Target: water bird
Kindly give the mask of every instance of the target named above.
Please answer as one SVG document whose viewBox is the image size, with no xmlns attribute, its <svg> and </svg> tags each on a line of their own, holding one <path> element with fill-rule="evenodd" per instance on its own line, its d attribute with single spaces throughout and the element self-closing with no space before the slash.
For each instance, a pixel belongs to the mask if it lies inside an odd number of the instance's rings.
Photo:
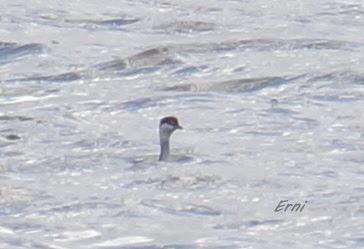
<svg viewBox="0 0 364 249">
<path fill-rule="evenodd" d="M 159 161 L 166 161 L 169 159 L 170 155 L 170 137 L 174 131 L 180 129 L 184 129 L 179 125 L 177 117 L 170 116 L 166 117 L 165 117 L 160 120 L 159 128 L 160 146 L 160 150 Z"/>
</svg>

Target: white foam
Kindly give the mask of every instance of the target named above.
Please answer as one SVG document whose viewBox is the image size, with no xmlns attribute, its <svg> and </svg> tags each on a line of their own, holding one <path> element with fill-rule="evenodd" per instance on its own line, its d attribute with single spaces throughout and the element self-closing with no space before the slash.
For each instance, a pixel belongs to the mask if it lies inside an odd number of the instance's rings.
<svg viewBox="0 0 364 249">
<path fill-rule="evenodd" d="M 100 243 L 94 244 L 94 246 L 103 247 L 119 246 L 135 244 L 141 243 L 145 243 L 153 241 L 153 239 L 140 236 L 131 236 L 129 237 L 123 237 L 112 240 L 110 240 Z"/>
</svg>

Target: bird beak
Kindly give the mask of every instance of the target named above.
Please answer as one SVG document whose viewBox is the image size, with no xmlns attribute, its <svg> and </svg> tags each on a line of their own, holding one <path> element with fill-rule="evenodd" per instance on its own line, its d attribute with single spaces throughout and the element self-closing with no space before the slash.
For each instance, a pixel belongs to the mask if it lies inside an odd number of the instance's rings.
<svg viewBox="0 0 364 249">
<path fill-rule="evenodd" d="M 177 125 L 177 129 L 183 129 L 183 127 L 179 125 Z"/>
</svg>

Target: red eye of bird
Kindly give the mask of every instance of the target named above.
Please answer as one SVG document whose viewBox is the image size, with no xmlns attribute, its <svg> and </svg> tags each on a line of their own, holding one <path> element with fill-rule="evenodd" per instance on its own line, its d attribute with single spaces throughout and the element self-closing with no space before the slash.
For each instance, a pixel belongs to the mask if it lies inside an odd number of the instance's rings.
<svg viewBox="0 0 364 249">
<path fill-rule="evenodd" d="M 178 122 L 176 118 L 174 117 L 166 117 L 161 120 L 161 124 L 166 123 L 173 126 L 177 126 L 178 124 Z"/>
<path fill-rule="evenodd" d="M 168 120 L 168 123 L 172 125 L 177 125 L 177 124 L 176 120 L 172 119 Z"/>
</svg>

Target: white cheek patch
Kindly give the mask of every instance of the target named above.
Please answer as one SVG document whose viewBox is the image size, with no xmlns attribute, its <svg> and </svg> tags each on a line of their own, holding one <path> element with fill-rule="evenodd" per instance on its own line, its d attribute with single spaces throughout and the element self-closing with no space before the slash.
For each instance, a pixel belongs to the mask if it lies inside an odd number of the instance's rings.
<svg viewBox="0 0 364 249">
<path fill-rule="evenodd" d="M 174 127 L 171 125 L 167 123 L 165 123 L 161 125 L 161 127 L 164 131 L 164 129 L 167 130 L 174 130 Z"/>
</svg>

